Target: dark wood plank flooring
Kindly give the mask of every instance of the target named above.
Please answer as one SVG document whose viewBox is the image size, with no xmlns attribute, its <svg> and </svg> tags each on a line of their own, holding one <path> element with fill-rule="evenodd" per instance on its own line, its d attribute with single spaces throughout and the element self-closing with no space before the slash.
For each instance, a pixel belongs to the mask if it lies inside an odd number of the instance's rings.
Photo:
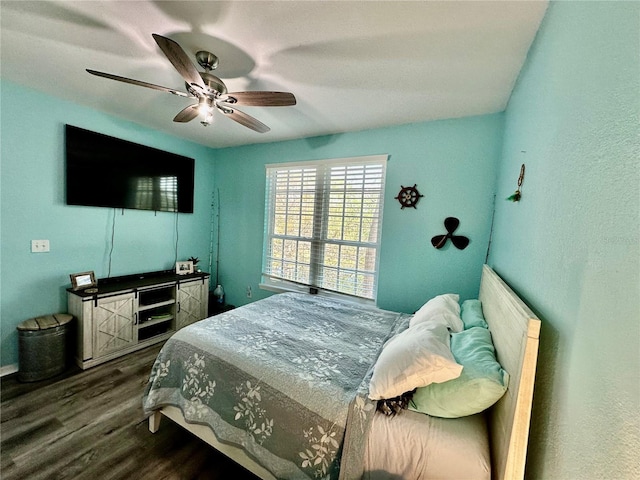
<svg viewBox="0 0 640 480">
<path fill-rule="evenodd" d="M 5 480 L 72 479 L 76 480 L 191 479 L 239 479 L 258 480 L 253 475 L 166 418 L 162 420 L 159 431 L 155 434 L 150 433 L 142 411 L 142 396 L 154 359 L 161 347 L 154 346 L 85 371 L 75 367 L 56 377 L 35 383 L 19 383 L 15 374 L 0 379 L 0 479 Z"/>
</svg>

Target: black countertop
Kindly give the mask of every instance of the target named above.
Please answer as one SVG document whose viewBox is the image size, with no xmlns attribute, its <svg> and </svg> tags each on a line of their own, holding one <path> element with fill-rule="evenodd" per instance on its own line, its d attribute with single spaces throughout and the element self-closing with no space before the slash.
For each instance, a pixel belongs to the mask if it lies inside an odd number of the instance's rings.
<svg viewBox="0 0 640 480">
<path fill-rule="evenodd" d="M 122 293 L 129 291 L 135 291 L 142 288 L 157 284 L 172 283 L 177 284 L 177 283 L 209 278 L 210 274 L 205 272 L 201 272 L 189 274 L 179 275 L 172 270 L 163 271 L 149 272 L 131 275 L 98 279 L 97 284 L 97 290 L 90 293 L 85 290 L 74 290 L 70 287 L 67 291 L 84 298 L 90 298 L 112 294 L 117 292 Z"/>
</svg>

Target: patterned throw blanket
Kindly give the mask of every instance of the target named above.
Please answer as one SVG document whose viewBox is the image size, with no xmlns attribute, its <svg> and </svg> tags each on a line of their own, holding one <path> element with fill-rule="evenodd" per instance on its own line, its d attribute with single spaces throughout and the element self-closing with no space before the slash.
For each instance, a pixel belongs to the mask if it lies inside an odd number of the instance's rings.
<svg viewBox="0 0 640 480">
<path fill-rule="evenodd" d="M 286 293 L 277 295 L 196 323 L 177 332 L 164 346 L 153 367 L 143 400 L 146 414 L 166 404 L 180 407 L 188 423 L 208 424 L 221 442 L 242 446 L 251 457 L 279 478 L 294 479 L 332 479 L 361 478 L 363 455 L 369 425 L 376 405 L 366 397 L 373 365 L 385 341 L 408 325 L 409 316 L 343 301 L 303 294 Z"/>
</svg>

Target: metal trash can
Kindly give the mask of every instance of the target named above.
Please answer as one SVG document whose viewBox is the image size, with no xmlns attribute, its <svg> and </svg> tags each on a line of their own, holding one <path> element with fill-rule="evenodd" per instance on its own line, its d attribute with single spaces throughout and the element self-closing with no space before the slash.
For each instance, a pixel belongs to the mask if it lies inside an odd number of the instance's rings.
<svg viewBox="0 0 640 480">
<path fill-rule="evenodd" d="M 45 379 L 61 373 L 67 368 L 68 360 L 68 332 L 73 316 L 69 314 L 53 314 L 34 318 L 21 322 L 17 327 L 19 338 L 19 363 L 18 380 L 22 382 L 32 382 Z"/>
</svg>

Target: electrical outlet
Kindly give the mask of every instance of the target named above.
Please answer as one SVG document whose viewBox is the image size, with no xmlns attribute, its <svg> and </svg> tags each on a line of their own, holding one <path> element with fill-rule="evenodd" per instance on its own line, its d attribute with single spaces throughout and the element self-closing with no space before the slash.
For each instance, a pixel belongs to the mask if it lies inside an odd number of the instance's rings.
<svg viewBox="0 0 640 480">
<path fill-rule="evenodd" d="M 250 298 L 252 297 L 252 290 L 250 285 L 248 286 L 247 287 L 246 291 L 246 295 L 249 299 Z"/>
<path fill-rule="evenodd" d="M 50 245 L 49 240 L 32 240 L 31 243 L 31 252 L 34 253 L 38 253 L 49 252 L 50 250 Z"/>
</svg>

